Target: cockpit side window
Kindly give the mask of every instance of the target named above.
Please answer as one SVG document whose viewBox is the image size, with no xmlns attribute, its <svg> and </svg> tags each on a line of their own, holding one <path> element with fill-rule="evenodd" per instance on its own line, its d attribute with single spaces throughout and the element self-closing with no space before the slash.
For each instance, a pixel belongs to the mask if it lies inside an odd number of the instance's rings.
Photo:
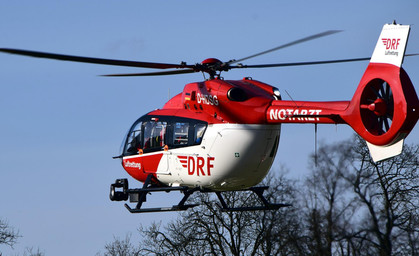
<svg viewBox="0 0 419 256">
<path fill-rule="evenodd" d="M 142 147 L 142 122 L 137 122 L 132 128 L 128 135 L 124 155 L 128 155 L 137 154 L 139 149 Z"/>
<path fill-rule="evenodd" d="M 201 143 L 202 141 L 203 136 L 205 132 L 207 125 L 203 123 L 199 123 L 195 125 L 194 134 L 194 144 L 197 145 Z"/>
</svg>

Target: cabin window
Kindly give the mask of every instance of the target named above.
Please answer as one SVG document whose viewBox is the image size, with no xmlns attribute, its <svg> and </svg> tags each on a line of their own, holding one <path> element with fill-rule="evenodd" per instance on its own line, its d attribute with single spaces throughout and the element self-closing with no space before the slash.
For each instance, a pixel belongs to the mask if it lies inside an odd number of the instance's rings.
<svg viewBox="0 0 419 256">
<path fill-rule="evenodd" d="M 145 122 L 143 126 L 144 136 L 144 144 L 142 148 L 143 150 L 156 148 L 160 148 L 164 147 L 165 143 L 166 131 L 167 122 L 153 121 L 148 121 L 150 122 Z"/>
<path fill-rule="evenodd" d="M 176 122 L 174 126 L 173 145 L 177 146 L 178 145 L 187 145 L 188 143 L 189 124 L 190 123 L 180 122 Z"/>
</svg>

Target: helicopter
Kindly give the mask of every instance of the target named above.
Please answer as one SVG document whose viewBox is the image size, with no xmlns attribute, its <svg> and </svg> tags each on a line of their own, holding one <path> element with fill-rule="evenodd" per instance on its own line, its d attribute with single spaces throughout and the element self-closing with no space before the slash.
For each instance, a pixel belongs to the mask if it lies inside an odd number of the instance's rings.
<svg viewBox="0 0 419 256">
<path fill-rule="evenodd" d="M 393 23 L 384 25 L 371 58 L 361 58 L 305 62 L 247 65 L 241 63 L 246 60 L 291 46 L 339 32 L 331 30 L 299 39 L 286 44 L 240 59 L 223 62 L 215 58 L 209 58 L 199 63 L 191 65 L 184 62 L 175 64 L 106 59 L 76 56 L 6 48 L 0 48 L 1 52 L 41 58 L 88 63 L 158 69 L 164 70 L 156 72 L 104 75 L 109 76 L 143 76 L 174 75 L 201 72 L 210 76 L 205 81 L 186 84 L 182 92 L 169 99 L 162 108 L 149 112 L 136 120 L 123 140 L 120 155 L 113 158 L 120 159 L 123 167 L 130 176 L 144 184 L 141 188 L 129 188 L 128 179 L 117 179 L 110 187 L 110 200 L 115 201 L 128 201 L 137 205 L 133 208 L 126 203 L 125 207 L 132 213 L 187 210 L 199 204 L 187 204 L 188 199 L 194 192 L 215 193 L 221 203 L 220 208 L 224 211 L 270 210 L 290 206 L 289 204 L 277 204 L 269 202 L 263 194 L 268 187 L 258 185 L 268 173 L 274 161 L 279 144 L 282 123 L 345 124 L 351 126 L 356 133 L 366 141 L 373 161 L 378 162 L 402 153 L 404 140 L 419 119 L 419 101 L 412 83 L 402 67 L 404 57 L 418 55 L 405 53 L 411 26 Z M 248 77 L 238 80 L 223 80 L 221 72 L 242 68 L 263 68 L 363 61 L 370 62 L 351 100 L 319 102 L 283 100 L 278 88 Z M 184 194 L 178 204 L 168 207 L 144 208 L 143 204 L 150 193 L 178 191 Z M 250 191 L 260 199 L 261 205 L 246 207 L 231 207 L 227 205 L 222 193 L 227 191 Z"/>
</svg>

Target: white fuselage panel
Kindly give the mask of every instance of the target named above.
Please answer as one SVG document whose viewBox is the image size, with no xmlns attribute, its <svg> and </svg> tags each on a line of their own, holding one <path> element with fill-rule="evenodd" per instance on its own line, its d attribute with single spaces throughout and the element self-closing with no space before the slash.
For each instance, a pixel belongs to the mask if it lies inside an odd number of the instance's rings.
<svg viewBox="0 0 419 256">
<path fill-rule="evenodd" d="M 259 183 L 267 174 L 273 162 L 277 150 L 280 131 L 280 125 L 256 125 L 234 124 L 214 124 L 208 126 L 201 144 L 199 145 L 169 150 L 164 152 L 157 169 L 157 177 L 160 182 L 170 185 L 177 185 L 194 187 L 197 186 L 214 190 L 226 190 L 241 189 L 253 186 Z"/>
</svg>

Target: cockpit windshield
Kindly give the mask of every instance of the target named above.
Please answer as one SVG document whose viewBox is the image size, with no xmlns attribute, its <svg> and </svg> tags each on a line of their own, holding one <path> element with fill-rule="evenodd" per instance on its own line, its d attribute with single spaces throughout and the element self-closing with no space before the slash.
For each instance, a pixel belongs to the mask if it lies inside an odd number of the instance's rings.
<svg viewBox="0 0 419 256">
<path fill-rule="evenodd" d="M 195 145 L 199 145 L 201 142 L 207 126 L 207 123 L 199 120 L 184 118 L 164 116 L 150 116 L 146 115 L 138 119 L 132 126 L 124 140 L 124 144 L 121 156 L 125 156 L 157 151 L 171 148 L 175 148 Z"/>
</svg>

